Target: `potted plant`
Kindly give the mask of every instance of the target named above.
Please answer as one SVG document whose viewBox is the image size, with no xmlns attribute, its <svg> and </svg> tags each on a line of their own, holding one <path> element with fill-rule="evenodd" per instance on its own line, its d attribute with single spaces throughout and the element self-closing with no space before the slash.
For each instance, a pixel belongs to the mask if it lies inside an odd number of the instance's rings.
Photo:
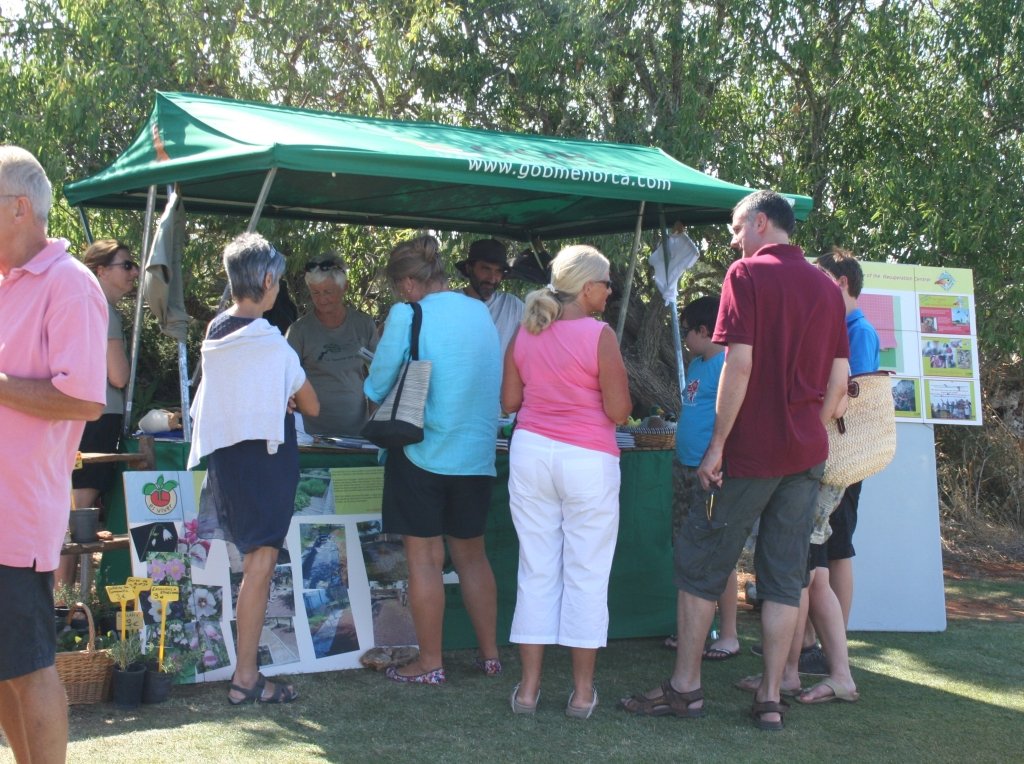
<svg viewBox="0 0 1024 764">
<path fill-rule="evenodd" d="M 142 656 L 140 639 L 138 633 L 132 632 L 114 642 L 109 649 L 110 656 L 114 661 L 112 684 L 112 693 L 115 704 L 125 708 L 135 708 L 141 703 L 145 673 L 145 665 L 141 662 Z"/>
</svg>

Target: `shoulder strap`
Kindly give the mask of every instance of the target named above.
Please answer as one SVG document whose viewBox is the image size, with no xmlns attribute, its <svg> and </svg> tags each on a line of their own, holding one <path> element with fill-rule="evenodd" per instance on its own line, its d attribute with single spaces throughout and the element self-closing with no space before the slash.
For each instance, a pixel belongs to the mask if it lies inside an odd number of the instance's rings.
<svg viewBox="0 0 1024 764">
<path fill-rule="evenodd" d="M 411 328 L 410 353 L 410 360 L 419 360 L 418 348 L 419 337 L 422 321 L 422 313 L 421 306 L 416 302 L 410 302 L 409 304 L 413 312 L 413 316 Z"/>
</svg>

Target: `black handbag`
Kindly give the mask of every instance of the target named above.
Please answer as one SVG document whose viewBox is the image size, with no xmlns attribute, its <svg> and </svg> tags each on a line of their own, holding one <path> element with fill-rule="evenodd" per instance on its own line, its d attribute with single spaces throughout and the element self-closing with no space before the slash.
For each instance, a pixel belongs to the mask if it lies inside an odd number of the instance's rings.
<svg viewBox="0 0 1024 764">
<path fill-rule="evenodd" d="M 422 441 L 424 436 L 424 413 L 432 367 L 431 360 L 419 360 L 418 342 L 422 319 L 421 305 L 409 302 L 413 312 L 410 343 L 410 360 L 403 366 L 394 385 L 378 408 L 371 416 L 360 432 L 363 437 L 381 448 L 398 448 Z"/>
</svg>

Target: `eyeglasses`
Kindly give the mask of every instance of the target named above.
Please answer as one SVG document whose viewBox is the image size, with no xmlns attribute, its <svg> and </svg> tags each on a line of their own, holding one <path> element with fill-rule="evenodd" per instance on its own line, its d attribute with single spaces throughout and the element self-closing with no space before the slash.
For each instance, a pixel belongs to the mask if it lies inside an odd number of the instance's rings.
<svg viewBox="0 0 1024 764">
<path fill-rule="evenodd" d="M 600 284 L 604 285 L 608 290 L 612 290 L 612 281 L 608 280 L 594 280 L 593 283 Z"/>
<path fill-rule="evenodd" d="M 329 272 L 335 270 L 345 270 L 343 265 L 335 261 L 310 261 L 305 266 L 304 270 L 307 273 L 317 270 L 324 272 Z"/>
<path fill-rule="evenodd" d="M 140 268 L 139 264 L 131 260 L 126 260 L 119 262 L 115 263 L 111 263 L 108 267 L 115 268 L 119 267 L 124 270 L 127 271 L 135 270 Z"/>
<path fill-rule="evenodd" d="M 681 324 L 680 327 L 683 337 L 687 336 L 691 331 L 694 331 L 694 328 L 686 324 Z"/>
</svg>

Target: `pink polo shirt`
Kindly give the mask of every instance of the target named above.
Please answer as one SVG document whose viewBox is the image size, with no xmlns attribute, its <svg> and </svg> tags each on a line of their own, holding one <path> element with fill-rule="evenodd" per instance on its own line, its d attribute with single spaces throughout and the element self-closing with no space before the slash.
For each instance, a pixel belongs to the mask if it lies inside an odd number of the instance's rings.
<svg viewBox="0 0 1024 764">
<path fill-rule="evenodd" d="M 0 371 L 8 376 L 50 380 L 61 393 L 83 400 L 104 403 L 106 399 L 107 302 L 92 272 L 67 253 L 68 241 L 52 240 L 28 263 L 0 277 Z M 71 472 L 85 422 L 81 421 L 47 420 L 22 413 L 0 404 L 0 564 L 11 567 L 33 567 L 44 572 L 57 568 L 70 508 Z"/>
</svg>

